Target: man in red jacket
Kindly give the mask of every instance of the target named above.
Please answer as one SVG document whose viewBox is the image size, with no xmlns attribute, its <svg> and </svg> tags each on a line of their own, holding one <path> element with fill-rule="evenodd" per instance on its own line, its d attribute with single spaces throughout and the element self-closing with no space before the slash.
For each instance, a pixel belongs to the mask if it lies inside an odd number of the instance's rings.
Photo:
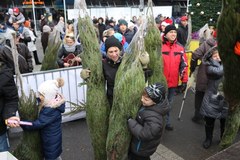
<svg viewBox="0 0 240 160">
<path fill-rule="evenodd" d="M 182 91 L 185 91 L 187 84 L 186 86 L 188 79 L 188 69 L 187 58 L 185 53 L 184 48 L 181 44 L 177 42 L 177 30 L 175 26 L 173 25 L 168 25 L 165 29 L 163 37 L 162 52 L 163 59 L 164 65 L 164 74 L 166 78 L 168 87 L 168 99 L 170 104 L 172 103 L 175 92 L 176 87 L 177 89 L 179 78 L 179 76 L 182 82 Z M 171 126 L 170 120 L 170 116 L 169 112 L 166 116 L 166 130 L 173 130 L 173 126 Z"/>
</svg>

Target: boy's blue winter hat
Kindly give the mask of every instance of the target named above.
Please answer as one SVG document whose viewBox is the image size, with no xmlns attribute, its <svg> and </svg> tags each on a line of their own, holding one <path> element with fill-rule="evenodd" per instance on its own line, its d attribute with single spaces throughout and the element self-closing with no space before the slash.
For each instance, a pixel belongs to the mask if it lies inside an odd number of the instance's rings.
<svg viewBox="0 0 240 160">
<path fill-rule="evenodd" d="M 164 85 L 158 82 L 157 83 L 150 85 L 146 87 L 145 86 L 145 90 L 150 98 L 156 103 L 158 103 L 162 102 L 165 98 L 166 94 L 166 90 Z"/>
</svg>

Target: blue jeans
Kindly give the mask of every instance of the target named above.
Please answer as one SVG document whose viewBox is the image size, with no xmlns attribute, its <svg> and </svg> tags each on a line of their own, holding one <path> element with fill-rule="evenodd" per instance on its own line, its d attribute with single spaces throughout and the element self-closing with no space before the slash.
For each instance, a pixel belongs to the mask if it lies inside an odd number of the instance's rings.
<svg viewBox="0 0 240 160">
<path fill-rule="evenodd" d="M 175 93 L 176 88 L 168 88 L 168 93 L 167 97 L 170 105 L 170 109 L 168 113 L 166 115 L 166 126 L 170 126 L 170 113 L 172 106 L 172 104 Z"/>
<path fill-rule="evenodd" d="M 9 150 L 9 144 L 7 136 L 7 133 L 2 134 L 4 135 L 0 135 L 0 152 L 7 151 Z"/>
</svg>

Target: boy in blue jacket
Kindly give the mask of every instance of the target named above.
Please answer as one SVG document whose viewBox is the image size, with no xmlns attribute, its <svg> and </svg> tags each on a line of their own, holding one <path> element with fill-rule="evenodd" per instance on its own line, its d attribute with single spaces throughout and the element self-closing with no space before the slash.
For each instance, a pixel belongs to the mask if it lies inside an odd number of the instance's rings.
<svg viewBox="0 0 240 160">
<path fill-rule="evenodd" d="M 128 126 L 130 131 L 132 135 L 132 139 L 130 147 L 129 156 L 129 160 L 150 160 L 150 156 L 155 152 L 157 148 L 160 143 L 160 138 L 161 138 L 164 126 L 163 125 L 163 117 L 169 110 L 169 105 L 168 101 L 166 97 L 167 93 L 166 94 L 166 89 L 163 84 L 159 83 L 154 84 L 150 85 L 145 88 L 141 99 L 142 105 L 139 110 L 137 114 L 136 120 L 131 118 L 128 119 Z"/>
<path fill-rule="evenodd" d="M 61 126 L 62 116 L 61 114 L 65 112 L 65 100 L 63 96 L 59 93 L 58 89 L 64 85 L 64 80 L 61 78 L 59 78 L 55 80 L 48 80 L 42 83 L 38 88 L 38 92 L 39 96 L 38 97 L 40 110 L 38 119 L 32 122 L 32 126 L 26 126 L 22 127 L 25 129 L 32 130 L 40 130 L 44 160 L 61 160 L 60 156 L 62 152 L 62 128 Z"/>
</svg>

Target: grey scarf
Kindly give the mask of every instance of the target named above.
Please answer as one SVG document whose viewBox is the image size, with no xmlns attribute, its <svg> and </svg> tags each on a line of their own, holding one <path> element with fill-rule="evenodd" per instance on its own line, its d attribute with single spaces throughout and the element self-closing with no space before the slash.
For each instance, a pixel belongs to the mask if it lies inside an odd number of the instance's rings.
<svg viewBox="0 0 240 160">
<path fill-rule="evenodd" d="M 72 46 L 70 46 L 66 44 L 64 44 L 64 47 L 67 52 L 74 52 L 76 49 L 76 45 L 77 45 L 79 44 L 75 42 Z"/>
</svg>

